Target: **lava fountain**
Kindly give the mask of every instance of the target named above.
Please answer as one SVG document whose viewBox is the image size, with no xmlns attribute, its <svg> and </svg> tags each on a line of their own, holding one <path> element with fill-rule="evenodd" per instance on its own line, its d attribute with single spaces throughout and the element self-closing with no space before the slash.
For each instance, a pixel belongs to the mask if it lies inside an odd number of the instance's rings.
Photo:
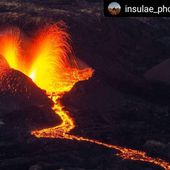
<svg viewBox="0 0 170 170">
<path fill-rule="evenodd" d="M 119 151 L 117 155 L 125 159 L 133 160 L 151 163 L 158 166 L 162 167 L 166 170 L 170 170 L 170 163 L 158 158 L 153 158 L 148 156 L 145 152 L 105 143 L 101 142 L 97 140 L 90 139 L 70 134 L 71 130 L 75 128 L 75 122 L 70 116 L 69 112 L 65 110 L 60 101 L 64 93 L 69 92 L 76 83 L 80 81 L 87 80 L 93 75 L 93 69 L 88 67 L 82 68 L 73 53 L 70 44 L 70 38 L 69 34 L 65 30 L 65 26 L 59 22 L 58 24 L 47 26 L 40 30 L 27 46 L 25 49 L 23 44 L 19 29 L 9 29 L 3 32 L 0 36 L 0 54 L 4 56 L 11 68 L 13 68 L 22 72 L 28 76 L 42 89 L 46 90 L 47 95 L 54 103 L 52 108 L 57 115 L 59 115 L 62 120 L 61 124 L 53 127 L 39 130 L 35 130 L 30 133 L 38 138 L 57 138 L 73 140 L 89 142 Z M 25 52 L 23 55 L 23 49 Z"/>
</svg>

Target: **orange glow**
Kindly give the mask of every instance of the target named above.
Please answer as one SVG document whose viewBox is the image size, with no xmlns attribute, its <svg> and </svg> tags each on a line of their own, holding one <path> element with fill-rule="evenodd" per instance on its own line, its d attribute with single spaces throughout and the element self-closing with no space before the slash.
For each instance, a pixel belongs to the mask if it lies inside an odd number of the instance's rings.
<svg viewBox="0 0 170 170">
<path fill-rule="evenodd" d="M 7 61 L 10 66 L 16 69 L 18 69 L 18 62 L 20 50 L 20 31 L 17 29 L 10 29 L 6 31 L 1 34 L 0 35 L 0 54 L 5 57 Z"/>
<path fill-rule="evenodd" d="M 72 51 L 71 47 L 69 43 L 69 36 L 64 30 L 59 27 L 55 26 L 51 26 L 44 28 L 35 39 L 33 43 L 30 51 L 30 55 L 33 59 L 29 74 L 28 74 L 39 87 L 48 91 L 49 92 L 55 92 L 62 93 L 70 90 L 76 82 L 87 79 L 92 76 L 92 69 L 88 68 L 81 70 L 78 67 L 78 65 Z M 80 75 L 82 72 L 82 78 Z"/>
<path fill-rule="evenodd" d="M 99 145 L 109 148 L 114 149 L 120 151 L 117 155 L 125 159 L 147 162 L 160 166 L 166 170 L 170 170 L 170 163 L 158 158 L 154 158 L 150 157 L 144 152 L 114 145 L 108 144 L 95 140 L 73 135 L 70 134 L 71 130 L 75 128 L 75 123 L 73 119 L 69 116 L 69 112 L 65 110 L 60 101 L 64 93 L 70 91 L 75 84 L 80 81 L 87 80 L 91 77 L 93 73 L 93 69 L 87 67 L 83 69 L 79 67 L 79 62 L 73 54 L 69 41 L 70 38 L 67 32 L 61 27 L 58 24 L 46 27 L 39 32 L 37 36 L 33 39 L 31 47 L 28 47 L 26 56 L 30 56 L 28 58 L 21 56 L 19 31 L 13 35 L 13 32 L 4 32 L 0 37 L 0 43 L 2 44 L 0 48 L 0 54 L 4 56 L 8 62 L 11 67 L 16 69 L 24 73 L 32 79 L 41 89 L 45 89 L 49 98 L 54 102 L 54 106 L 52 108 L 57 115 L 59 115 L 62 120 L 62 123 L 53 127 L 39 130 L 32 131 L 31 134 L 38 138 L 58 138 L 81 141 L 85 141 Z"/>
</svg>

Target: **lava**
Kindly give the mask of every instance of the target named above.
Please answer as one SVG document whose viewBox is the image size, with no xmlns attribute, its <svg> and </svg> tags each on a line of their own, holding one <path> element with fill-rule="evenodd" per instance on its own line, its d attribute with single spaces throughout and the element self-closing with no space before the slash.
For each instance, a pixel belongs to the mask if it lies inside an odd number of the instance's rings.
<svg viewBox="0 0 170 170">
<path fill-rule="evenodd" d="M 57 138 L 73 140 L 82 141 L 93 143 L 105 147 L 119 151 L 117 155 L 125 159 L 146 162 L 162 167 L 166 170 L 170 170 L 170 163 L 158 158 L 154 158 L 147 156 L 146 152 L 131 149 L 101 142 L 97 140 L 90 139 L 70 134 L 71 130 L 73 130 L 76 126 L 75 122 L 70 116 L 69 112 L 65 110 L 63 105 L 60 102 L 60 98 L 61 99 L 64 93 L 69 92 L 76 83 L 80 81 L 87 80 L 93 75 L 93 69 L 88 67 L 82 68 L 79 62 L 74 55 L 71 48 L 70 43 L 70 39 L 69 34 L 65 31 L 65 27 L 60 24 L 53 25 L 47 26 L 37 33 L 37 34 L 32 41 L 31 45 L 28 45 L 28 49 L 21 50 L 21 46 L 20 33 L 18 29 L 12 30 L 8 30 L 4 32 L 0 35 L 0 42 L 2 45 L 0 48 L 0 54 L 4 56 L 11 67 L 22 72 L 31 78 L 41 89 L 45 89 L 49 98 L 54 102 L 52 109 L 62 119 L 62 123 L 53 127 L 39 130 L 32 131 L 31 134 L 38 138 Z M 25 51 L 25 55 L 21 54 L 23 50 Z M 0 64 L 4 64 L 1 61 Z"/>
<path fill-rule="evenodd" d="M 13 68 L 17 68 L 18 66 L 19 55 L 20 47 L 20 33 L 18 29 L 13 29 L 15 28 L 6 30 L 0 34 L 0 54 L 5 57 L 9 65 L 13 67 Z"/>
</svg>

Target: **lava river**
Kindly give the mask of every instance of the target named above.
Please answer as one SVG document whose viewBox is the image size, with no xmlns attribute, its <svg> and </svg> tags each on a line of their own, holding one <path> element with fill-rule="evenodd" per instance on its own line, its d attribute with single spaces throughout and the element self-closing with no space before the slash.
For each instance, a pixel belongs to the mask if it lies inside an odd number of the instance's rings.
<svg viewBox="0 0 170 170">
<path fill-rule="evenodd" d="M 71 135 L 70 131 L 76 127 L 74 120 L 69 116 L 69 112 L 65 111 L 64 106 L 60 103 L 60 99 L 61 99 L 64 93 L 69 92 L 74 85 L 79 81 L 88 80 L 93 74 L 93 69 L 89 67 L 75 57 L 70 45 L 70 38 L 68 34 L 65 30 L 64 24 L 58 23 L 58 24 L 47 26 L 42 29 L 35 34 L 31 40 L 29 40 L 25 43 L 26 39 L 23 39 L 18 28 L 9 29 L 2 32 L 0 36 L 0 54 L 5 57 L 5 58 L 11 67 L 22 72 L 31 78 L 41 89 L 45 89 L 48 96 L 54 103 L 52 110 L 61 118 L 62 122 L 61 124 L 54 127 L 38 130 L 32 131 L 31 134 L 38 138 L 57 138 L 73 140 L 82 141 L 93 143 L 108 148 L 113 149 L 118 151 L 118 155 L 124 159 L 147 162 L 163 168 L 166 170 L 170 170 L 170 163 L 158 158 L 153 158 L 148 156 L 145 152 L 105 143 L 95 140 L 75 135 Z"/>
</svg>

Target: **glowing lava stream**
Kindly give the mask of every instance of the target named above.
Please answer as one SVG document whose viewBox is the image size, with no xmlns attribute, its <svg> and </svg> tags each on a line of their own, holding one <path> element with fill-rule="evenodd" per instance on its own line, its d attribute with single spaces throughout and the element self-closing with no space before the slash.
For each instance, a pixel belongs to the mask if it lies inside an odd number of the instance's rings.
<svg viewBox="0 0 170 170">
<path fill-rule="evenodd" d="M 20 37 L 19 30 L 15 28 L 15 31 L 8 31 L 4 32 L 0 37 L 0 54 L 4 56 L 11 67 L 24 73 L 32 79 L 41 89 L 45 89 L 48 93 L 48 97 L 51 98 L 54 103 L 52 110 L 62 119 L 62 123 L 54 127 L 45 129 L 32 131 L 31 134 L 38 138 L 57 138 L 66 139 L 89 142 L 109 148 L 114 149 L 120 151 L 117 155 L 125 159 L 147 162 L 161 167 L 166 170 L 170 170 L 170 163 L 158 158 L 154 158 L 150 157 L 144 152 L 114 145 L 108 144 L 95 140 L 73 135 L 70 134 L 71 130 L 75 128 L 75 124 L 73 120 L 69 115 L 69 112 L 65 111 L 60 101 L 64 93 L 70 91 L 73 86 L 80 81 L 87 80 L 93 75 L 93 70 L 86 65 L 81 63 L 77 61 L 72 52 L 69 42 L 69 36 L 65 30 L 60 27 L 60 24 L 58 24 L 46 27 L 40 31 L 38 35 L 32 43 L 34 43 L 30 46 L 28 46 L 28 50 L 25 55 L 30 56 L 29 60 L 25 57 L 21 59 L 20 41 Z"/>
<path fill-rule="evenodd" d="M 62 124 L 54 127 L 45 129 L 32 131 L 32 133 L 30 133 L 38 138 L 60 138 L 74 140 L 80 141 L 84 141 L 92 143 L 103 146 L 109 148 L 117 150 L 121 153 L 116 154 L 124 159 L 140 161 L 151 163 L 159 166 L 165 169 L 166 170 L 170 170 L 170 163 L 158 158 L 154 158 L 147 156 L 145 152 L 140 151 L 114 145 L 101 142 L 100 141 L 82 137 L 69 134 L 69 133 L 75 126 L 73 119 L 70 117 L 68 112 L 64 110 L 64 108 L 60 103 L 58 99 L 61 97 L 57 96 L 50 95 L 50 97 L 53 101 L 55 103 L 52 109 L 54 110 L 57 115 L 59 115 L 62 120 Z"/>
</svg>

